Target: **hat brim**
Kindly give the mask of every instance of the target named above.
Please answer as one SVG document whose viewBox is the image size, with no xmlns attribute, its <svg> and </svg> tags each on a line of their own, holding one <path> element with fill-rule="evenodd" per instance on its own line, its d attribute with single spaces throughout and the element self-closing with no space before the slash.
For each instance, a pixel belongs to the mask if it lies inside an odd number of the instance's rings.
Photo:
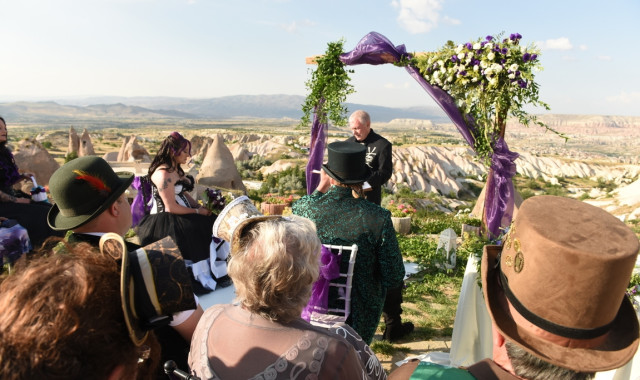
<svg viewBox="0 0 640 380">
<path fill-rule="evenodd" d="M 322 167 L 329 176 L 335 180 L 343 184 L 356 184 L 365 182 L 368 178 L 354 179 L 345 179 L 341 177 L 331 170 L 329 166 L 327 164 L 323 164 Z"/>
<path fill-rule="evenodd" d="M 632 359 L 638 347 L 639 339 L 639 329 L 638 318 L 628 297 L 624 296 L 619 310 L 604 341 L 596 347 L 590 348 L 574 348 L 558 345 L 533 334 L 517 325 L 511 315 L 506 297 L 499 282 L 499 270 L 495 264 L 502 247 L 498 246 L 484 246 L 481 266 L 483 290 L 486 305 L 495 327 L 506 338 L 516 343 L 528 352 L 552 364 L 577 371 L 586 372 L 596 372 L 609 370 L 621 367 Z M 587 289 L 576 289 L 576 291 L 590 291 Z"/>
<path fill-rule="evenodd" d="M 48 225 L 54 230 L 59 231 L 75 229 L 90 221 L 99 215 L 112 204 L 122 194 L 126 191 L 133 181 L 135 176 L 134 173 L 124 172 L 117 173 L 121 183 L 97 209 L 92 214 L 84 214 L 73 216 L 65 216 L 60 213 L 59 207 L 55 204 L 49 210 L 47 218 Z"/>
<path fill-rule="evenodd" d="M 235 253 L 240 247 L 240 237 L 243 231 L 248 225 L 269 219 L 280 218 L 280 215 L 266 215 L 258 214 L 256 215 L 252 215 L 241 221 L 234 227 L 233 231 L 229 231 L 229 241 L 231 249 L 230 250 L 231 254 Z M 222 221 L 226 218 L 228 213 L 233 209 L 235 205 L 249 199 L 247 196 L 241 196 L 231 201 L 221 212 L 217 217 L 212 228 L 212 235 L 221 238 L 226 238 L 221 235 Z"/>
<path fill-rule="evenodd" d="M 140 324 L 139 320 L 135 313 L 134 296 L 135 289 L 130 267 L 131 264 L 128 251 L 123 239 L 120 235 L 113 233 L 107 233 L 100 238 L 100 251 L 108 254 L 115 259 L 120 258 L 121 260 L 120 292 L 121 298 L 121 305 L 123 312 L 125 323 L 131 339 L 135 346 L 140 346 L 147 339 L 148 333 L 139 328 Z"/>
</svg>

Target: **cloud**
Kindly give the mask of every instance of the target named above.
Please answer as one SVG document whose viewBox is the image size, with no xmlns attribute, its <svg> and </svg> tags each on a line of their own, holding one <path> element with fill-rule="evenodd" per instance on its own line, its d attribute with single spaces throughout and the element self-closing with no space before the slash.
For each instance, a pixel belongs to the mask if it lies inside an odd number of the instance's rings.
<svg viewBox="0 0 640 380">
<path fill-rule="evenodd" d="M 612 57 L 611 56 L 601 55 L 596 57 L 598 58 L 596 59 L 603 61 L 611 61 L 612 59 Z"/>
<path fill-rule="evenodd" d="M 545 41 L 541 42 L 537 42 L 536 45 L 542 49 L 551 50 L 572 50 L 573 46 L 568 38 L 564 37 L 562 37 L 555 39 L 549 39 Z"/>
<path fill-rule="evenodd" d="M 306 19 L 300 22 L 294 21 L 288 24 L 280 24 L 279 27 L 289 33 L 294 33 L 304 27 L 308 27 L 316 25 L 316 23 L 310 20 Z"/>
<path fill-rule="evenodd" d="M 619 94 L 605 98 L 607 102 L 613 103 L 624 104 L 635 105 L 640 103 L 640 92 L 637 91 L 633 92 L 628 92 L 624 91 Z"/>
<path fill-rule="evenodd" d="M 460 20 L 451 18 L 447 16 L 444 16 L 443 21 L 445 23 L 452 25 L 460 25 L 461 23 L 461 21 Z"/>
<path fill-rule="evenodd" d="M 579 50 L 584 51 L 588 50 L 588 49 L 587 45 L 583 44 L 579 45 Z"/>
<path fill-rule="evenodd" d="M 392 0 L 391 5 L 398 10 L 398 15 L 397 20 L 401 27 L 412 34 L 426 33 L 438 26 L 440 19 L 440 11 L 442 7 L 442 0 Z M 446 20 L 452 20 L 447 17 Z"/>
</svg>

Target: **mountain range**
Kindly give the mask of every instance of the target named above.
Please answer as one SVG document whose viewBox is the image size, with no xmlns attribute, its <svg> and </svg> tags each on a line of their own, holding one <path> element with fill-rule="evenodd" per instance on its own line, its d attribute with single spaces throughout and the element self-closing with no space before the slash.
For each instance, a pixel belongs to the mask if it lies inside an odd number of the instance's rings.
<svg viewBox="0 0 640 380">
<path fill-rule="evenodd" d="M 35 102 L 10 102 L 0 103 L 0 115 L 13 122 L 38 122 L 104 118 L 113 119 L 164 119 L 168 118 L 187 119 L 272 118 L 300 119 L 302 115 L 302 104 L 306 98 L 296 95 L 237 95 L 214 98 L 201 99 L 162 97 L 96 97 Z M 397 108 L 348 103 L 345 105 L 349 110 L 364 109 L 368 111 L 376 122 L 387 122 L 398 118 L 427 119 L 437 122 L 445 122 L 449 119 L 438 107 L 419 107 Z"/>
</svg>

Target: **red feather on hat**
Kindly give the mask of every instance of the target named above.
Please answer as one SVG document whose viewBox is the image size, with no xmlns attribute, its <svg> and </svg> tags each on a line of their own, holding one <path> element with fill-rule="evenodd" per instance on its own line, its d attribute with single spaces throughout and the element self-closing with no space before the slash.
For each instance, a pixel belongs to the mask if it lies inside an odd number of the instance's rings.
<svg viewBox="0 0 640 380">
<path fill-rule="evenodd" d="M 74 173 L 77 174 L 76 179 L 83 180 L 89 183 L 89 185 L 95 189 L 99 192 L 104 196 L 108 195 L 111 191 L 110 187 L 108 187 L 100 178 L 91 175 L 84 171 L 80 170 L 73 170 Z"/>
</svg>

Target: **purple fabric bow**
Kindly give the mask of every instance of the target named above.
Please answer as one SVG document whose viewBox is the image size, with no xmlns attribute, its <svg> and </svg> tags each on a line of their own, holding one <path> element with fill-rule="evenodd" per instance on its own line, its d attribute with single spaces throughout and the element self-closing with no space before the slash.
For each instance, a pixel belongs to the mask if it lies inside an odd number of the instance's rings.
<svg viewBox="0 0 640 380">
<path fill-rule="evenodd" d="M 135 226 L 150 212 L 151 208 L 150 202 L 151 196 L 151 183 L 147 176 L 141 177 L 137 175 L 131 185 L 137 192 L 136 196 L 132 202 L 131 206 L 132 220 L 132 225 Z"/>
<path fill-rule="evenodd" d="M 302 312 L 301 317 L 307 321 L 310 321 L 311 313 L 315 311 L 317 312 L 326 313 L 328 309 L 328 303 L 329 287 L 330 281 L 339 277 L 340 273 L 340 260 L 342 255 L 334 254 L 327 248 L 323 244 L 320 258 L 321 262 L 319 276 L 315 283 L 313 284 L 311 297 L 307 305 Z"/>
</svg>

